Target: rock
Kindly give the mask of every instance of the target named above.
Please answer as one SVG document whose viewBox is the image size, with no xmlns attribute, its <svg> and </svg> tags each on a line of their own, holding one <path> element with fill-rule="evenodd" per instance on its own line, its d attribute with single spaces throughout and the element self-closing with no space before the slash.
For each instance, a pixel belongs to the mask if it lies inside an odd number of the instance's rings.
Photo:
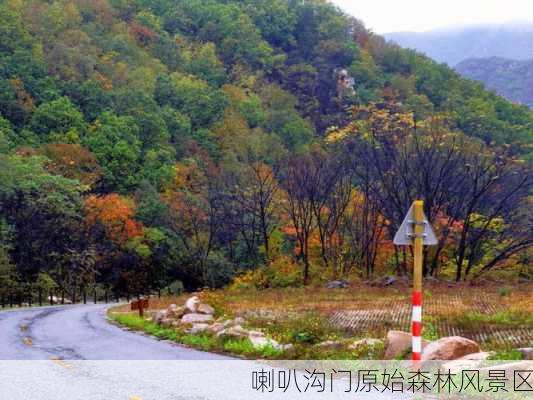
<svg viewBox="0 0 533 400">
<path fill-rule="evenodd" d="M 266 346 L 271 345 L 272 347 L 276 347 L 280 344 L 274 340 L 266 338 L 267 337 L 261 336 L 249 336 L 249 339 L 254 347 L 255 348 L 262 348 Z"/>
<path fill-rule="evenodd" d="M 173 322 L 176 322 L 172 319 L 168 318 L 165 318 L 161 320 L 159 324 L 164 327 L 172 327 Z"/>
<path fill-rule="evenodd" d="M 196 334 L 204 332 L 209 329 L 210 325 L 206 323 L 194 323 L 191 328 L 186 331 L 191 334 Z"/>
<path fill-rule="evenodd" d="M 349 282 L 345 280 L 335 280 L 327 283 L 326 283 L 324 287 L 328 289 L 341 289 L 348 288 L 349 286 Z"/>
<path fill-rule="evenodd" d="M 234 325 L 234 321 L 230 319 L 226 320 L 223 323 L 224 328 L 227 328 L 233 325 Z"/>
<path fill-rule="evenodd" d="M 396 283 L 397 282 L 397 278 L 393 276 L 388 276 L 382 281 L 381 286 L 385 287 L 390 286 Z"/>
<path fill-rule="evenodd" d="M 482 364 L 482 360 L 475 360 L 457 359 L 459 360 L 454 360 L 446 362 L 447 363 L 442 364 L 441 369 L 445 371 L 450 370 L 451 373 L 458 373 L 461 371 L 465 370 L 478 369 L 481 364 Z"/>
<path fill-rule="evenodd" d="M 466 355 L 480 352 L 480 346 L 475 342 L 466 338 L 458 336 L 453 336 L 449 337 L 445 337 L 429 344 L 422 352 L 422 360 L 455 360 Z"/>
<path fill-rule="evenodd" d="M 387 359 L 394 359 L 399 356 L 411 350 L 412 344 L 412 335 L 407 332 L 391 330 L 387 333 L 386 344 L 386 348 L 384 358 Z M 430 343 L 427 341 L 422 339 L 422 348 L 426 347 Z"/>
<path fill-rule="evenodd" d="M 224 330 L 224 326 L 222 323 L 216 322 L 209 326 L 208 331 L 209 332 L 213 334 L 216 334 Z"/>
<path fill-rule="evenodd" d="M 290 344 L 283 345 L 271 338 L 267 338 L 263 332 L 257 331 L 248 331 L 248 337 L 254 348 L 260 349 L 269 346 L 278 350 L 284 351 L 290 349 L 294 345 Z"/>
<path fill-rule="evenodd" d="M 486 360 L 491 356 L 495 354 L 494 352 L 478 352 L 476 353 L 471 353 L 461 357 L 457 359 L 460 360 L 478 360 L 482 361 Z"/>
<path fill-rule="evenodd" d="M 343 347 L 344 344 L 341 342 L 330 340 L 326 340 L 328 341 L 324 341 L 317 344 L 315 345 L 318 347 L 329 349 L 337 349 Z"/>
<path fill-rule="evenodd" d="M 196 296 L 194 296 L 187 299 L 187 301 L 185 303 L 185 307 L 187 312 L 190 313 L 196 313 L 197 311 L 197 309 L 200 303 L 200 299 Z"/>
<path fill-rule="evenodd" d="M 387 333 L 387 345 L 384 357 L 386 359 L 393 359 L 404 353 L 411 348 L 412 343 L 411 334 L 406 332 L 393 330 Z"/>
<path fill-rule="evenodd" d="M 213 315 L 215 312 L 214 308 L 209 305 L 204 303 L 200 303 L 197 307 L 197 312 L 203 314 Z"/>
<path fill-rule="evenodd" d="M 366 348 L 371 347 L 385 346 L 383 341 L 379 339 L 370 338 L 366 338 L 354 342 L 347 347 L 351 350 L 356 351 Z"/>
<path fill-rule="evenodd" d="M 213 320 L 213 316 L 211 315 L 202 314 L 194 313 L 189 313 L 191 314 L 186 314 L 181 318 L 181 322 L 184 323 L 188 323 L 192 324 L 197 323 L 202 323 L 209 322 Z"/>
<path fill-rule="evenodd" d="M 240 338 L 244 338 L 248 337 L 249 332 L 241 327 L 240 325 L 236 325 L 225 329 L 217 333 L 217 337 L 227 337 Z"/>
<path fill-rule="evenodd" d="M 527 348 L 520 348 L 516 349 L 523 355 L 524 360 L 533 360 L 533 347 L 529 347 Z"/>
<path fill-rule="evenodd" d="M 244 318 L 240 317 L 236 317 L 233 322 L 234 325 L 242 325 L 246 322 Z"/>
<path fill-rule="evenodd" d="M 167 317 L 170 318 L 180 319 L 186 312 L 186 308 L 184 307 L 179 307 L 174 304 L 171 304 L 167 309 Z"/>
<path fill-rule="evenodd" d="M 160 324 L 163 319 L 167 318 L 167 310 L 159 310 L 155 315 L 153 319 L 154 322 L 158 324 Z"/>
</svg>

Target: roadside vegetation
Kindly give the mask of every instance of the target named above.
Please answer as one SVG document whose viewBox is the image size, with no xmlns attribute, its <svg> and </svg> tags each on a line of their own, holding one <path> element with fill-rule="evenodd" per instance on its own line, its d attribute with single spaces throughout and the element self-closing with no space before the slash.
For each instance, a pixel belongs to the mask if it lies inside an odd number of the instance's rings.
<svg viewBox="0 0 533 400">
<path fill-rule="evenodd" d="M 413 199 L 425 200 L 425 211 L 439 238 L 439 244 L 425 253 L 424 276 L 447 281 L 478 281 L 489 277 L 510 284 L 531 279 L 531 209 L 533 112 L 525 106 L 514 105 L 420 54 L 394 45 L 366 29 L 362 23 L 326 1 L 251 0 L 21 0 L 0 2 L 0 301 L 29 303 L 51 294 L 77 301 L 96 290 L 113 298 L 166 291 L 180 283 L 189 292 L 205 287 L 220 288 L 232 282 L 236 287 L 279 288 L 319 285 L 338 278 L 356 282 L 390 276 L 407 276 L 412 254 L 391 241 Z"/>
<path fill-rule="evenodd" d="M 261 330 L 279 343 L 293 345 L 289 349 L 280 351 L 272 347 L 258 350 L 246 339 L 233 339 L 221 338 L 209 333 L 193 334 L 187 333 L 188 326 L 165 328 L 153 322 L 151 318 L 158 309 L 166 309 L 170 304 L 182 304 L 188 296 L 150 298 L 150 308 L 145 318 L 141 318 L 126 305 L 109 310 L 109 317 L 123 326 L 200 349 L 253 358 L 292 359 L 382 359 L 385 351 L 383 343 L 350 347 L 357 340 L 365 338 L 383 339 L 388 330 L 409 330 L 410 316 L 409 297 L 410 290 L 407 285 L 387 288 L 358 285 L 347 289 L 303 288 L 281 289 L 243 289 L 205 290 L 199 293 L 200 298 L 214 307 L 217 320 L 239 317 L 246 319 L 245 328 Z M 527 285 L 515 287 L 502 298 L 497 286 L 473 287 L 458 286 L 452 289 L 442 285 L 428 285 L 426 292 L 427 303 L 424 308 L 424 339 L 434 341 L 441 337 L 459 333 L 465 336 L 477 339 L 485 336 L 485 340 L 480 340 L 483 350 L 493 352 L 490 359 L 521 359 L 522 355 L 513 348 L 526 345 L 533 340 L 533 305 L 530 301 L 531 286 Z M 371 317 L 353 320 L 351 324 L 344 324 L 336 315 L 352 312 Z M 398 319 L 393 309 L 399 310 L 403 304 L 407 317 Z M 448 294 L 451 289 L 460 293 L 461 302 Z M 391 310 L 390 314 L 383 315 L 384 310 Z M 520 342 L 512 339 L 521 335 Z M 400 359 L 408 357 L 407 351 Z M 381 313 L 383 318 L 374 317 Z"/>
</svg>

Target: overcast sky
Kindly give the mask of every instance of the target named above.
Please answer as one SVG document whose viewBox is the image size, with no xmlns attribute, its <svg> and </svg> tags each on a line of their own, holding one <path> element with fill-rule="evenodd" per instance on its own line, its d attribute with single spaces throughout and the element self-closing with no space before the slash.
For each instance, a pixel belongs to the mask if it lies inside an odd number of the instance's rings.
<svg viewBox="0 0 533 400">
<path fill-rule="evenodd" d="M 383 33 L 401 31 L 424 31 L 447 26 L 506 22 L 511 21 L 521 21 L 528 20 L 533 21 L 533 0 L 331 0 L 345 11 L 363 21 L 367 27 L 377 33 Z"/>
</svg>

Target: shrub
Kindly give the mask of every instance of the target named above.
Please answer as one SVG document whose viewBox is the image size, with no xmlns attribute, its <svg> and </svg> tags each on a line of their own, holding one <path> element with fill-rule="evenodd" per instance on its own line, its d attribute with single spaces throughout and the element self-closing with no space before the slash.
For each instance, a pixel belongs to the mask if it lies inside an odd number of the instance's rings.
<svg viewBox="0 0 533 400">
<path fill-rule="evenodd" d="M 230 285 L 230 289 L 241 289 L 254 288 L 258 289 L 277 288 L 298 287 L 302 285 L 302 280 L 301 267 L 289 257 L 281 256 L 272 261 L 267 267 L 260 267 L 246 272 L 236 277 Z"/>
</svg>

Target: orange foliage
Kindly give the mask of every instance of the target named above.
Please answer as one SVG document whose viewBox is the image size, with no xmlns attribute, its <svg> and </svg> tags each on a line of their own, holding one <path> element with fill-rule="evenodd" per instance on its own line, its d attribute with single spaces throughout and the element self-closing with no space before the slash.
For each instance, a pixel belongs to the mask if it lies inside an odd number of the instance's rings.
<svg viewBox="0 0 533 400">
<path fill-rule="evenodd" d="M 95 76 L 95 79 L 99 82 L 101 87 L 104 91 L 108 91 L 113 89 L 113 84 L 110 79 L 103 75 L 97 72 Z"/>
<path fill-rule="evenodd" d="M 85 204 L 86 224 L 90 227 L 99 224 L 103 225 L 107 235 L 114 242 L 120 245 L 125 245 L 130 239 L 143 235 L 143 228 L 141 224 L 133 219 L 134 211 L 134 206 L 130 200 L 114 193 L 100 197 L 96 196 L 90 196 L 86 199 Z"/>
<path fill-rule="evenodd" d="M 17 78 L 10 81 L 12 87 L 17 97 L 18 103 L 21 109 L 27 114 L 29 114 L 34 111 L 35 107 L 34 101 L 30 94 L 26 91 L 24 87 L 24 83 L 19 79 Z"/>
<path fill-rule="evenodd" d="M 146 46 L 153 42 L 157 38 L 157 34 L 147 27 L 138 23 L 133 23 L 130 28 L 130 33 L 139 45 Z"/>
<path fill-rule="evenodd" d="M 37 153 L 45 156 L 51 161 L 45 165 L 48 170 L 53 173 L 61 175 L 71 179 L 77 179 L 82 183 L 91 186 L 99 180 L 102 174 L 101 169 L 94 155 L 88 149 L 76 144 L 57 143 L 55 144 L 47 144 L 38 149 Z"/>
</svg>

